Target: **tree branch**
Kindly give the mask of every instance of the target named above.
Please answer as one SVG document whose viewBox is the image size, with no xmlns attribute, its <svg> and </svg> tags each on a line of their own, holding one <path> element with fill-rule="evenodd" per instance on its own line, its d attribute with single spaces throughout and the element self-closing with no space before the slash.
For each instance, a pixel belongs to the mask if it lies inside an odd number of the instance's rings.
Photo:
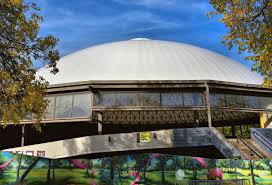
<svg viewBox="0 0 272 185">
<path fill-rule="evenodd" d="M 269 0 L 265 1 L 263 6 L 258 13 L 251 18 L 251 20 L 246 21 L 249 22 L 253 21 L 257 18 L 263 13 L 264 9 L 266 9 L 268 5 Z"/>
</svg>

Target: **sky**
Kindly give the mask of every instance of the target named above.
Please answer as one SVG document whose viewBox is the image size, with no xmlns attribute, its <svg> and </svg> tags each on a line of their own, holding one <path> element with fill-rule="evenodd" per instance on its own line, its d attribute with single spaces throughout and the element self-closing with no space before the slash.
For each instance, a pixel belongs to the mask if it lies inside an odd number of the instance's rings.
<svg viewBox="0 0 272 185">
<path fill-rule="evenodd" d="M 37 5 L 41 8 L 40 14 L 45 18 L 41 25 L 40 36 L 52 34 L 59 38 L 58 48 L 62 57 L 66 55 L 85 48 L 95 45 L 114 41 L 127 40 L 134 38 L 145 38 L 159 40 L 167 40 L 190 44 L 214 51 L 234 59 L 250 68 L 252 63 L 244 60 L 244 56 L 238 53 L 237 49 L 228 50 L 228 48 L 221 43 L 223 37 L 227 31 L 223 23 L 219 22 L 219 16 L 209 19 L 207 13 L 213 9 L 208 0 L 36 0 Z"/>
</svg>

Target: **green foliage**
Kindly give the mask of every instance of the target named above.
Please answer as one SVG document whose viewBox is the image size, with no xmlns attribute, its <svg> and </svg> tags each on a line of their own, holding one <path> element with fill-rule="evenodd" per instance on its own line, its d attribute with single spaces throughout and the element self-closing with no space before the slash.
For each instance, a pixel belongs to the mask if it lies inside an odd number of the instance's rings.
<svg viewBox="0 0 272 185">
<path fill-rule="evenodd" d="M 228 29 L 227 35 L 224 36 L 223 43 L 231 49 L 233 45 L 237 45 L 240 52 L 248 52 L 249 54 L 245 59 L 254 61 L 253 70 L 260 72 L 265 78 L 264 85 L 268 87 L 272 87 L 272 0 L 210 0 L 210 2 L 214 7 L 215 11 L 209 13 L 212 16 L 218 14 L 222 14 L 223 16 L 221 20 L 225 25 Z"/>
<path fill-rule="evenodd" d="M 0 119 L 2 119 L 2 126 L 6 126 L 7 123 L 18 123 L 23 119 L 27 119 L 31 115 L 33 119 L 35 119 L 37 124 L 35 124 L 36 128 L 40 128 L 39 124 L 41 120 L 45 115 L 48 102 L 44 98 L 46 91 L 46 87 L 48 84 L 42 77 L 36 78 L 36 70 L 33 64 L 34 62 L 41 61 L 54 73 L 58 72 L 56 66 L 56 62 L 59 58 L 59 54 L 55 47 L 58 41 L 55 37 L 51 35 L 43 37 L 38 36 L 40 27 L 39 24 L 43 20 L 41 16 L 38 15 L 39 8 L 33 3 L 18 2 L 14 4 L 15 0 L 1 0 L 0 3 Z"/>
</svg>

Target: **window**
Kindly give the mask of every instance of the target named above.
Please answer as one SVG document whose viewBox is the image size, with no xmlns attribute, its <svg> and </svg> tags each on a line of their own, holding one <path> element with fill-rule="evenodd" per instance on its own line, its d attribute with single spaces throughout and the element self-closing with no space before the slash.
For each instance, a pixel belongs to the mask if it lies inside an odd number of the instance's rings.
<svg viewBox="0 0 272 185">
<path fill-rule="evenodd" d="M 48 106 L 46 111 L 47 111 L 46 119 L 47 118 L 48 119 L 52 119 L 54 116 L 54 112 L 55 100 L 55 96 L 48 96 L 45 98 L 49 101 Z"/>
<path fill-rule="evenodd" d="M 140 106 L 160 106 L 160 93 L 142 92 L 140 93 L 139 94 L 139 100 Z"/>
<path fill-rule="evenodd" d="M 183 106 L 183 94 L 180 92 L 175 92 L 171 93 L 161 93 L 161 97 L 162 105 L 165 106 Z"/>
<path fill-rule="evenodd" d="M 245 107 L 252 108 L 260 108 L 260 103 L 258 97 L 254 96 L 243 96 L 244 102 Z"/>
<path fill-rule="evenodd" d="M 73 95 L 59 95 L 61 96 L 56 96 L 55 105 L 55 111 L 54 118 L 68 118 L 72 116 L 72 107 Z"/>
<path fill-rule="evenodd" d="M 138 97 L 136 92 L 117 92 L 116 95 L 116 104 L 114 105 L 119 106 L 137 106 L 138 104 Z"/>
<path fill-rule="evenodd" d="M 229 107 L 240 108 L 245 107 L 243 101 L 243 99 L 241 95 L 237 95 L 227 94 L 226 97 L 227 102 L 228 106 Z"/>
<path fill-rule="evenodd" d="M 81 94 L 75 94 L 73 100 L 72 117 L 89 117 L 91 113 L 91 94 L 89 93 L 85 93 Z"/>
<path fill-rule="evenodd" d="M 204 105 L 203 97 L 201 93 L 193 92 L 187 92 L 189 93 L 185 92 L 187 93 L 183 93 L 184 103 L 185 106 L 199 106 Z"/>
<path fill-rule="evenodd" d="M 265 109 L 269 109 L 272 110 L 272 97 L 261 97 L 259 98 L 260 100 L 261 108 Z"/>
<path fill-rule="evenodd" d="M 101 100 L 100 102 L 102 106 L 115 106 L 116 104 L 116 94 L 113 92 L 102 92 L 104 93 L 100 95 L 102 95 Z"/>
<path fill-rule="evenodd" d="M 95 106 L 151 106 L 203 106 L 205 102 L 202 93 L 198 92 L 185 92 L 187 93 L 179 92 L 135 92 L 137 91 L 125 92 L 120 91 L 118 92 L 107 92 L 103 91 L 105 92 L 100 92 L 95 94 L 94 103 Z"/>
<path fill-rule="evenodd" d="M 224 107 L 228 106 L 226 104 L 226 99 L 224 94 L 214 94 L 212 92 L 210 96 L 211 106 L 220 107 Z"/>
</svg>

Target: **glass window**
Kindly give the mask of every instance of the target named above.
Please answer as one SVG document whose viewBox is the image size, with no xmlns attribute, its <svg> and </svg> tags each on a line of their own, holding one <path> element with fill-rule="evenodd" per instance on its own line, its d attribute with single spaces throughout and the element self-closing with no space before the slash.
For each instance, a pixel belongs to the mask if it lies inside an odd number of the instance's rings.
<svg viewBox="0 0 272 185">
<path fill-rule="evenodd" d="M 100 106 L 102 102 L 102 97 L 101 93 L 95 93 L 94 96 L 94 106 Z"/>
<path fill-rule="evenodd" d="M 156 93 L 142 92 L 143 93 L 139 93 L 139 100 L 140 106 L 160 106 L 160 93 Z"/>
<path fill-rule="evenodd" d="M 74 97 L 73 102 L 72 117 L 89 117 L 91 113 L 91 94 L 89 93 L 84 93 L 82 94 L 75 94 Z"/>
<path fill-rule="evenodd" d="M 243 96 L 244 102 L 245 107 L 252 108 L 260 108 L 260 103 L 258 97 L 254 96 Z"/>
<path fill-rule="evenodd" d="M 52 119 L 54 116 L 54 112 L 55 100 L 55 96 L 46 96 L 48 97 L 44 97 L 49 101 L 48 104 L 47 108 L 46 112 L 47 110 L 46 119 Z"/>
<path fill-rule="evenodd" d="M 221 107 L 225 107 L 227 106 L 226 103 L 225 95 L 223 94 L 210 94 L 211 107 L 212 106 Z"/>
<path fill-rule="evenodd" d="M 261 108 L 266 109 L 272 109 L 272 97 L 259 97 L 261 106 Z"/>
<path fill-rule="evenodd" d="M 138 99 L 137 92 L 117 92 L 116 95 L 116 104 L 114 105 L 119 106 L 137 106 L 138 104 Z"/>
<path fill-rule="evenodd" d="M 184 103 L 185 106 L 199 106 L 204 105 L 203 97 L 201 93 L 193 92 L 189 92 L 191 93 L 183 93 Z"/>
<path fill-rule="evenodd" d="M 239 108 L 244 107 L 243 99 L 241 95 L 231 95 L 230 94 L 226 95 L 226 97 L 227 103 L 229 107 Z"/>
<path fill-rule="evenodd" d="M 101 104 L 103 106 L 115 106 L 116 104 L 116 93 L 114 92 L 104 92 L 100 95 L 102 95 Z"/>
<path fill-rule="evenodd" d="M 54 118 L 67 118 L 71 117 L 72 109 L 72 107 L 73 95 L 62 95 L 60 96 L 56 96 L 55 105 L 55 111 Z"/>
<path fill-rule="evenodd" d="M 172 93 L 161 93 L 161 97 L 162 105 L 165 106 L 184 106 L 183 103 L 183 94 L 180 92 L 174 92 Z"/>
</svg>

